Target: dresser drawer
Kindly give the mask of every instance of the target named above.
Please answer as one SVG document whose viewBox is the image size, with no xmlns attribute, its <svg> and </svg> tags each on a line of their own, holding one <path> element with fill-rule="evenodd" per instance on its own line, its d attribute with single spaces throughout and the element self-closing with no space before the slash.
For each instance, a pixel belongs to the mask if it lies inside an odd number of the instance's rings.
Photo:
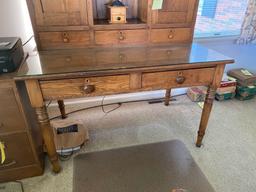
<svg viewBox="0 0 256 192">
<path fill-rule="evenodd" d="M 90 96 L 105 95 L 119 93 L 124 93 L 129 91 L 129 75 L 117 75 L 119 76 L 114 76 L 94 77 L 86 78 L 68 79 L 64 80 L 44 81 L 40 81 L 40 84 L 43 96 L 46 99 L 70 98 L 73 98 L 86 96 Z"/>
<path fill-rule="evenodd" d="M 170 29 L 152 29 L 151 32 L 151 42 L 154 43 L 161 43 L 178 42 L 188 42 L 192 40 L 192 30 L 189 28 L 172 28 Z"/>
<path fill-rule="evenodd" d="M 99 45 L 106 45 L 125 44 L 142 43 L 146 43 L 148 39 L 148 34 L 147 30 L 113 30 L 111 31 L 95 31 L 95 43 Z"/>
<path fill-rule="evenodd" d="M 0 171 L 6 169 L 17 168 L 29 165 L 35 163 L 34 155 L 27 135 L 26 133 L 19 133 L 17 134 L 8 135 L 2 136 L 0 134 L 0 140 L 4 145 L 4 151 L 6 158 L 6 159 L 3 164 L 0 163 Z M 1 162 L 2 157 L 0 154 L 0 160 Z"/>
<path fill-rule="evenodd" d="M 64 32 L 41 32 L 39 33 L 39 37 L 41 44 L 42 49 L 52 49 L 59 48 L 57 49 L 70 48 L 80 48 L 88 46 L 90 43 L 90 35 L 88 31 L 66 31 Z"/>
<path fill-rule="evenodd" d="M 215 70 L 215 68 L 205 68 L 203 69 L 182 70 L 176 71 L 157 72 L 155 73 L 144 73 L 142 76 L 142 87 L 144 88 L 163 89 L 180 87 L 184 87 L 202 85 L 208 85 L 213 81 Z"/>
<path fill-rule="evenodd" d="M 24 130 L 25 126 L 25 122 L 24 120 L 16 99 L 13 88 L 11 87 L 9 88 L 1 88 L 0 91 L 0 107 L 1 105 L 0 112 L 0 134 L 5 133 L 17 131 Z"/>
</svg>

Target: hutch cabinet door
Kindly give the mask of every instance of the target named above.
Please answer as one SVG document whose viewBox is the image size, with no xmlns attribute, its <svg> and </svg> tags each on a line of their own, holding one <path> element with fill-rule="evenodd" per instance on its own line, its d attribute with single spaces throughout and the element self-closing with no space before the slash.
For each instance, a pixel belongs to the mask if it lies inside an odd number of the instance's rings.
<svg viewBox="0 0 256 192">
<path fill-rule="evenodd" d="M 164 0 L 162 9 L 153 11 L 152 18 L 153 16 L 152 20 L 153 24 L 176 24 L 174 23 L 192 24 L 193 20 L 194 12 L 196 11 L 198 0 Z"/>
<path fill-rule="evenodd" d="M 35 10 L 36 22 L 38 26 L 78 26 L 87 25 L 88 23 L 87 19 L 86 0 L 33 0 L 35 8 Z"/>
</svg>

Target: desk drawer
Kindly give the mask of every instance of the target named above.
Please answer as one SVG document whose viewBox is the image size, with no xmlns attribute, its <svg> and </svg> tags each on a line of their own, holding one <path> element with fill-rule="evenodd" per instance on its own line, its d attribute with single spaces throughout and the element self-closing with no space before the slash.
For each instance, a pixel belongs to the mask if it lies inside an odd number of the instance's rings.
<svg viewBox="0 0 256 192">
<path fill-rule="evenodd" d="M 35 161 L 34 157 L 28 137 L 26 133 L 20 133 L 18 134 L 14 134 L 10 135 L 0 136 L 0 142 L 2 142 L 5 146 L 4 150 L 6 158 L 5 162 L 2 165 L 0 162 L 0 171 L 3 170 L 8 169 L 21 167 L 33 164 Z M 0 158 L 1 160 L 1 156 L 0 154 Z"/>
<path fill-rule="evenodd" d="M 215 68 L 205 68 L 203 69 L 182 70 L 176 71 L 157 72 L 155 73 L 144 73 L 142 76 L 142 86 L 143 88 L 154 89 L 164 89 L 168 88 L 185 87 L 201 85 L 206 85 L 210 84 L 213 80 L 215 71 Z"/>
<path fill-rule="evenodd" d="M 109 94 L 124 93 L 129 91 L 129 75 L 120 75 L 116 76 L 94 77 L 87 78 L 67 79 L 62 80 L 46 81 L 40 81 L 40 84 L 43 96 L 46 99 L 70 98 L 73 98 L 87 96 L 107 95 Z"/>
<path fill-rule="evenodd" d="M 41 32 L 39 33 L 39 37 L 41 44 L 42 49 L 54 49 L 59 48 L 57 49 L 70 48 L 80 48 L 85 47 L 90 44 L 90 35 L 88 31 L 66 31 L 64 32 Z"/>
<path fill-rule="evenodd" d="M 151 34 L 151 42 L 154 43 L 161 43 L 178 42 L 187 42 L 191 41 L 192 36 L 192 30 L 189 28 L 173 28 L 169 29 L 152 29 Z"/>
<path fill-rule="evenodd" d="M 142 30 L 121 30 L 103 31 L 96 31 L 95 34 L 95 43 L 99 45 L 108 45 L 113 44 L 111 45 L 118 44 L 125 44 L 142 43 L 146 43 L 148 38 L 148 34 L 146 29 L 145 31 L 144 29 Z"/>
<path fill-rule="evenodd" d="M 9 88 L 1 88 L 0 91 L 0 104 L 1 108 L 0 109 L 0 134 L 3 133 L 12 132 L 17 131 L 24 130 L 25 126 L 25 122 L 24 120 L 21 112 L 16 99 L 13 88 L 11 87 Z"/>
</svg>

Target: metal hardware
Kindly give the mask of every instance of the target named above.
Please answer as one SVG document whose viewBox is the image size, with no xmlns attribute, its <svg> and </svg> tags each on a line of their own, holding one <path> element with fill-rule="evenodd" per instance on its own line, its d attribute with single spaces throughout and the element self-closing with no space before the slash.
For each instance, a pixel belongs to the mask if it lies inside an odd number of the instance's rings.
<svg viewBox="0 0 256 192">
<path fill-rule="evenodd" d="M 183 84 L 184 83 L 186 79 L 183 75 L 182 72 L 179 72 L 177 77 L 176 78 L 176 82 L 179 84 Z"/>
<path fill-rule="evenodd" d="M 169 39 L 173 39 L 174 38 L 174 34 L 173 30 L 170 30 L 168 37 Z"/>
<path fill-rule="evenodd" d="M 0 126 L 0 128 L 4 128 L 4 125 L 1 121 Z"/>
<path fill-rule="evenodd" d="M 84 92 L 87 94 L 89 94 L 95 91 L 95 86 L 93 85 L 85 85 L 84 88 Z"/>
<path fill-rule="evenodd" d="M 125 40 L 125 37 L 123 32 L 119 32 L 119 40 L 121 41 Z"/>
<path fill-rule="evenodd" d="M 65 43 L 69 43 L 69 36 L 67 32 L 63 32 L 62 36 L 63 38 L 63 42 Z"/>
<path fill-rule="evenodd" d="M 71 62 L 72 61 L 72 57 L 71 56 L 67 56 L 66 58 L 66 62 Z"/>
<path fill-rule="evenodd" d="M 167 55 L 169 55 L 173 52 L 170 50 L 168 50 L 166 51 Z"/>
<path fill-rule="evenodd" d="M 125 54 L 120 53 L 119 56 L 120 60 L 123 60 L 125 58 Z"/>
</svg>

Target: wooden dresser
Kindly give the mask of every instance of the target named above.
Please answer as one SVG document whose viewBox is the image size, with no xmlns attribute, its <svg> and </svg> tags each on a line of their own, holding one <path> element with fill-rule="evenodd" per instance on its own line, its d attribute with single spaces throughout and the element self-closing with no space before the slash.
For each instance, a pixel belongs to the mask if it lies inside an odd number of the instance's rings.
<svg viewBox="0 0 256 192">
<path fill-rule="evenodd" d="M 47 152 L 53 167 L 53 171 L 57 173 L 61 170 L 53 137 L 53 133 L 45 104 L 46 100 L 58 100 L 63 119 L 65 114 L 63 99 L 134 92 L 166 89 L 165 105 L 169 104 L 171 88 L 176 88 L 203 85 L 208 86 L 208 90 L 197 135 L 196 146 L 200 148 L 206 130 L 216 90 L 219 87 L 226 64 L 233 63 L 234 60 L 216 52 L 192 43 L 199 0 L 163 0 L 162 9 L 153 10 L 153 0 L 122 0 L 127 7 L 127 24 L 109 24 L 107 16 L 107 8 L 105 4 L 110 0 L 27 0 L 36 40 L 39 52 L 29 57 L 22 66 L 15 78 L 18 83 L 25 82 L 31 105 L 35 109 Z"/>
<path fill-rule="evenodd" d="M 15 180 L 23 178 L 28 177 L 39 175 L 43 173 L 43 156 L 42 139 L 38 125 L 35 121 L 36 117 L 35 114 L 29 104 L 28 98 L 24 84 L 20 83 L 16 86 L 13 78 L 16 74 L 9 74 L 7 75 L 0 75 L 0 141 L 4 147 L 4 153 L 6 158 L 4 162 L 0 164 L 0 182 Z M 3 153 L 1 153 L 0 157 L 2 160 Z"/>
</svg>

